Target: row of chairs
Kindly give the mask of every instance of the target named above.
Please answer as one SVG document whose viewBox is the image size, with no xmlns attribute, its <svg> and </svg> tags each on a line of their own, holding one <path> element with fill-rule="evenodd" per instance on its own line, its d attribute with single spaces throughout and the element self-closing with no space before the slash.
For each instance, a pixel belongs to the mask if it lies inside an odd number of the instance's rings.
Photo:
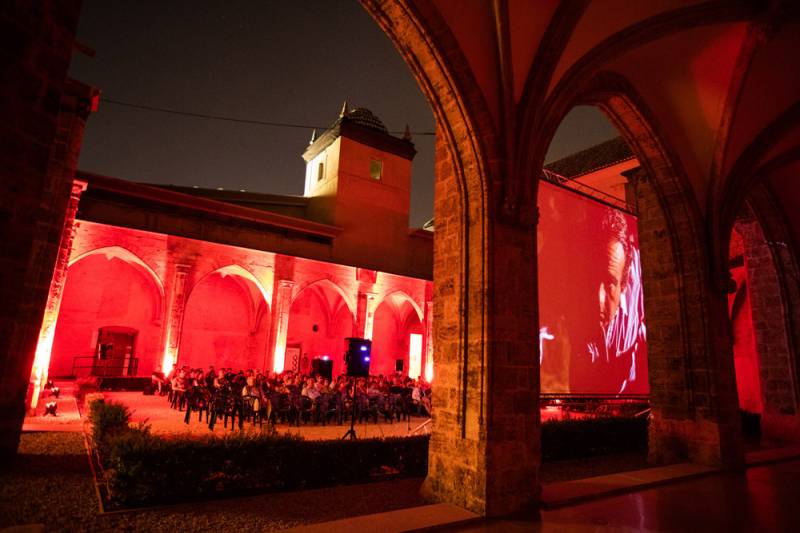
<svg viewBox="0 0 800 533">
<path fill-rule="evenodd" d="M 235 428 L 236 422 L 241 430 L 245 422 L 263 427 L 264 422 L 274 425 L 279 423 L 299 426 L 303 424 L 318 424 L 327 425 L 333 423 L 340 425 L 349 420 L 353 410 L 352 400 L 337 393 L 321 394 L 315 401 L 296 392 L 284 393 L 271 392 L 264 399 L 253 396 L 243 396 L 230 386 L 213 392 L 205 387 L 195 387 L 187 391 L 173 391 L 170 396 L 170 405 L 174 408 L 181 410 L 185 407 L 184 421 L 188 424 L 192 413 L 198 413 L 198 421 L 205 419 L 212 431 L 219 418 L 223 419 L 223 427 Z M 407 394 L 382 394 L 372 395 L 358 394 L 354 414 L 359 423 L 371 420 L 376 424 L 381 416 L 386 423 L 405 420 L 418 410 Z"/>
</svg>

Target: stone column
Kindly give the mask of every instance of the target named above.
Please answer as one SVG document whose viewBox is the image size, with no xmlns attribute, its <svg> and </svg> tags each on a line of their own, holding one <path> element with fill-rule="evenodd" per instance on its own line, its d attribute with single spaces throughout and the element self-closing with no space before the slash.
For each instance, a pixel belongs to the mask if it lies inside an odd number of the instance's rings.
<svg viewBox="0 0 800 533">
<path fill-rule="evenodd" d="M 354 326 L 354 337 L 360 338 L 371 339 L 374 322 L 374 317 L 376 301 L 376 296 L 373 292 L 359 291 L 357 298 L 356 320 Z"/>
<path fill-rule="evenodd" d="M 53 340 L 67 275 L 67 271 L 75 233 L 75 219 L 81 194 L 86 190 L 87 182 L 76 179 L 73 183 L 67 209 L 57 257 L 41 327 L 31 377 L 33 391 L 30 400 L 30 409 L 35 411 L 42 386 L 47 380 Z"/>
<path fill-rule="evenodd" d="M 0 441 L 0 464 L 12 459 L 16 453 L 25 412 L 29 380 L 63 227 L 64 219 L 82 141 L 83 128 L 90 108 L 80 85 L 70 83 L 67 79 L 81 3 L 75 0 L 54 3 L 0 2 L 0 31 L 14 43 L 4 49 L 4 72 L 13 73 L 0 84 L 0 137 L 5 140 L 0 144 L 0 231 L 4 240 L 0 255 L 4 275 L 0 277 Z"/>
<path fill-rule="evenodd" d="M 477 205 L 471 211 L 452 176 L 456 171 L 449 150 L 442 140 L 446 135 L 437 135 L 435 209 L 433 324 L 436 364 L 433 385 L 433 421 L 429 452 L 429 470 L 422 492 L 432 499 L 449 503 L 489 516 L 535 512 L 539 492 L 537 478 L 539 463 L 539 397 L 536 225 L 519 214 L 504 221 L 484 216 Z M 475 167 L 463 170 L 467 182 L 481 180 Z"/>
<path fill-rule="evenodd" d="M 180 339 L 186 303 L 186 282 L 191 265 L 179 263 L 175 265 L 175 269 L 170 289 L 168 306 L 165 325 L 164 346 L 162 369 L 165 375 L 169 373 L 173 364 L 177 365 Z"/>
<path fill-rule="evenodd" d="M 272 324 L 274 329 L 272 349 L 272 370 L 277 373 L 283 372 L 285 365 L 286 344 L 288 331 L 289 318 L 292 300 L 292 293 L 295 282 L 292 280 L 280 280 L 276 279 L 274 283 L 273 294 L 273 317 Z"/>
</svg>

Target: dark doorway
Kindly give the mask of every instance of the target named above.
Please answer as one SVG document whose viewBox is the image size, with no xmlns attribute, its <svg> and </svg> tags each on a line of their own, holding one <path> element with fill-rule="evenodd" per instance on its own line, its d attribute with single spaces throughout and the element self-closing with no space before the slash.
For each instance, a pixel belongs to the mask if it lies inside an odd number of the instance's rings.
<svg viewBox="0 0 800 533">
<path fill-rule="evenodd" d="M 134 357 L 134 353 L 137 330 L 129 328 L 111 326 L 99 329 L 95 356 L 92 368 L 92 375 L 101 377 L 124 376 L 136 375 L 138 359 Z"/>
</svg>

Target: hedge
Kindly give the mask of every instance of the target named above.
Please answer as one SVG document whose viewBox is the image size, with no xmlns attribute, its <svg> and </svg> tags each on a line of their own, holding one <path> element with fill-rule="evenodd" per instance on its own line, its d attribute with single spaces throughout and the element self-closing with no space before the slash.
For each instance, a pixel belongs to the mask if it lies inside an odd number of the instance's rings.
<svg viewBox="0 0 800 533">
<path fill-rule="evenodd" d="M 231 433 L 224 436 L 194 437 L 190 436 L 164 437 L 152 434 L 146 426 L 128 427 L 129 413 L 123 404 L 99 401 L 90 403 L 94 443 L 99 452 L 105 471 L 106 498 L 109 503 L 123 507 L 180 502 L 272 491 L 293 490 L 369 481 L 388 473 L 406 476 L 423 476 L 427 473 L 429 436 L 422 436 L 373 439 L 325 441 L 307 441 L 297 436 L 260 433 Z M 545 462 L 635 451 L 646 451 L 648 420 L 644 418 L 595 418 L 576 420 L 549 421 L 542 424 L 542 458 Z"/>
<path fill-rule="evenodd" d="M 422 477 L 427 471 L 428 436 L 419 437 L 329 441 L 306 441 L 294 436 L 236 433 L 220 437 L 194 438 L 190 437 L 166 438 L 151 434 L 145 427 L 109 436 L 103 461 L 106 468 L 106 486 L 110 501 L 125 506 L 192 501 L 216 497 L 279 490 L 288 490 L 363 482 L 387 473 Z"/>
</svg>

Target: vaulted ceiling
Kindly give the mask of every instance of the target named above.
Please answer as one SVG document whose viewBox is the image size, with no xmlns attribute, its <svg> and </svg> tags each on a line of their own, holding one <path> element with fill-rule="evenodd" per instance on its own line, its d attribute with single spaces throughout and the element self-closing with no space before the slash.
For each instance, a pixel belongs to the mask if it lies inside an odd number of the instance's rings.
<svg viewBox="0 0 800 533">
<path fill-rule="evenodd" d="M 714 212 L 742 194 L 756 169 L 800 147 L 800 21 L 798 3 L 790 1 L 698 0 L 535 0 L 462 1 L 458 0 L 407 1 L 407 5 L 438 35 L 450 35 L 435 44 L 452 65 L 467 64 L 454 67 L 458 84 L 477 86 L 484 110 L 505 142 L 525 142 L 519 131 L 524 116 L 535 116 L 534 123 L 542 125 L 555 110 L 556 101 L 575 95 L 599 73 L 612 73 L 631 86 L 646 109 L 655 132 L 679 162 L 693 192 L 698 212 Z M 800 209 L 796 194 L 781 199 L 786 213 Z"/>
</svg>

